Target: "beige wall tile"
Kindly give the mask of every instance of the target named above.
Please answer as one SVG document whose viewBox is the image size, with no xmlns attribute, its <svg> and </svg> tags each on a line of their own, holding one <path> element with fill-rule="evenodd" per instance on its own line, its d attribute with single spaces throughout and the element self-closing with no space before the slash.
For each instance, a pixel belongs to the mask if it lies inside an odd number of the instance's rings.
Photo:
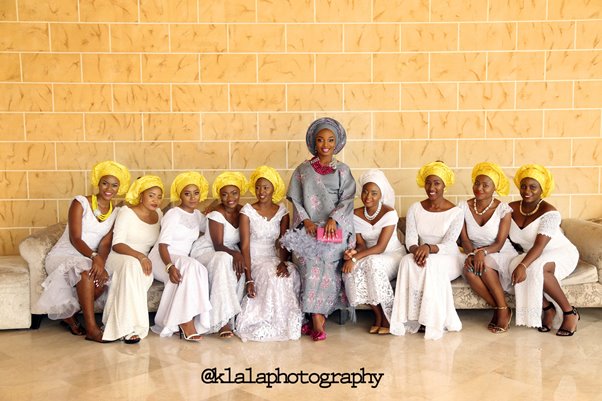
<svg viewBox="0 0 602 401">
<path fill-rule="evenodd" d="M 131 85 L 124 84 L 113 86 L 113 93 L 114 111 L 123 112 L 141 112 L 146 111 L 150 112 L 163 111 L 161 112 L 170 111 L 170 90 L 169 85 Z"/>
<path fill-rule="evenodd" d="M 87 84 L 74 84 L 72 85 L 54 85 L 54 110 L 71 112 L 76 111 L 111 111 L 111 88 L 109 85 Z"/>
<path fill-rule="evenodd" d="M 81 82 L 81 66 L 79 54 L 48 54 L 39 53 L 35 54 L 21 54 L 22 61 L 23 77 L 24 81 L 29 82 Z"/>
<path fill-rule="evenodd" d="M 547 166 L 567 166 L 571 164 L 571 143 L 569 139 L 557 139 L 527 140 L 516 139 L 515 144 L 515 165 L 519 166 L 524 164 L 531 163 L 541 164 Z"/>
<path fill-rule="evenodd" d="M 172 90 L 172 95 L 173 111 L 188 111 L 192 112 L 215 111 L 228 111 L 228 93 L 226 85 L 173 85 Z"/>
<path fill-rule="evenodd" d="M 458 167 L 472 168 L 477 163 L 485 161 L 491 161 L 503 166 L 507 166 L 512 165 L 513 159 L 513 140 L 499 140 L 488 139 L 484 140 L 458 141 Z"/>
<path fill-rule="evenodd" d="M 21 65 L 20 61 L 19 54 L 15 53 L 6 53 L 4 54 L 0 54 L 0 64 L 2 67 L 0 70 L 0 81 L 10 81 L 17 82 L 21 81 Z"/>
<path fill-rule="evenodd" d="M 598 138 L 594 139 L 573 139 L 572 159 L 572 165 L 577 166 L 600 166 L 602 163 L 602 140 Z"/>
<path fill-rule="evenodd" d="M 237 85 L 230 85 L 230 106 L 233 111 L 284 111 L 286 108 L 285 85 Z"/>
<path fill-rule="evenodd" d="M 580 108 L 599 108 L 602 103 L 602 81 L 579 81 L 575 82 L 574 95 L 575 99 L 574 100 L 575 107 Z"/>
<path fill-rule="evenodd" d="M 472 23 L 460 24 L 460 37 L 459 50 L 514 50 L 516 47 L 516 24 L 508 22 L 506 23 Z"/>
<path fill-rule="evenodd" d="M 481 111 L 471 111 L 463 112 L 430 112 L 430 138 L 447 138 L 451 139 L 456 138 L 481 138 L 485 137 L 485 112 Z"/>
<path fill-rule="evenodd" d="M 343 85 L 327 84 L 304 84 L 300 85 L 287 85 L 287 105 L 289 111 L 302 111 L 325 110 L 342 110 L 343 106 Z"/>
<path fill-rule="evenodd" d="M 256 0 L 231 0 L 227 1 L 219 0 L 208 0 L 199 2 L 199 18 L 201 22 L 254 22 L 256 19 Z"/>
<path fill-rule="evenodd" d="M 428 24 L 425 23 L 421 24 L 401 24 L 402 51 L 420 51 L 418 52 L 458 50 L 458 24 Z"/>
<path fill-rule="evenodd" d="M 179 169 L 186 170 L 190 169 L 195 170 L 203 169 L 220 170 L 228 169 L 230 160 L 229 145 L 222 142 L 197 141 L 195 142 L 176 142 L 173 144 L 174 162 L 174 168 Z M 205 174 L 206 177 L 209 181 L 209 175 Z"/>
<path fill-rule="evenodd" d="M 123 25 L 115 24 L 111 26 L 111 50 L 114 52 L 165 52 L 169 51 L 169 28 L 167 24 L 143 24 L 145 25 L 131 24 Z"/>
<path fill-rule="evenodd" d="M 231 149 L 232 149 L 231 166 L 232 169 L 238 169 L 253 170 L 261 165 L 267 165 L 277 169 L 285 168 L 286 164 L 286 142 L 271 142 L 259 141 L 257 142 L 232 142 Z"/>
<path fill-rule="evenodd" d="M 83 118 L 83 114 L 53 114 L 49 113 L 39 114 L 31 114 L 25 114 L 25 120 L 27 140 L 34 141 L 75 141 L 84 139 Z"/>
<path fill-rule="evenodd" d="M 313 113 L 259 113 L 258 120 L 258 138 L 261 140 L 281 140 L 285 139 L 290 140 L 304 140 L 307 128 L 314 121 L 314 117 Z"/>
<path fill-rule="evenodd" d="M 426 139 L 428 136 L 428 124 L 429 120 L 428 113 L 422 112 L 379 112 L 374 114 L 374 139 L 417 139 L 422 138 Z"/>
<path fill-rule="evenodd" d="M 282 1 L 274 0 L 259 0 L 257 3 L 257 18 L 258 22 L 313 22 L 314 18 L 314 0 L 286 0 Z"/>
<path fill-rule="evenodd" d="M 144 140 L 151 141 L 200 140 L 200 115 L 197 113 L 168 113 L 164 114 L 158 113 L 151 113 L 143 115 L 144 131 Z"/>
<path fill-rule="evenodd" d="M 373 5 L 373 20 L 376 22 L 424 22 L 429 21 L 429 0 L 374 0 Z"/>
<path fill-rule="evenodd" d="M 313 157 L 306 147 L 305 141 L 296 141 L 292 142 L 287 142 L 287 168 L 294 169 L 305 160 L 309 160 Z"/>
<path fill-rule="evenodd" d="M 257 82 L 257 55 L 251 54 L 209 54 L 200 56 L 201 74 L 201 82 L 252 83 Z"/>
<path fill-rule="evenodd" d="M 504 80 L 540 80 L 544 78 L 544 74 L 545 52 L 497 52 L 495 53 L 488 53 L 487 68 L 487 79 L 495 81 Z"/>
<path fill-rule="evenodd" d="M 176 1 L 166 0 L 140 0 L 139 4 L 140 10 L 140 18 L 141 22 L 197 22 L 197 0 L 180 0 Z"/>
<path fill-rule="evenodd" d="M 0 171 L 0 190 L 1 198 L 6 199 L 15 199 L 20 198 L 22 199 L 27 198 L 28 194 L 27 187 L 27 172 L 18 172 Z"/>
<path fill-rule="evenodd" d="M 546 19 L 546 3 L 538 0 L 515 1 L 501 0 L 489 0 L 489 20 L 494 21 L 523 20 L 542 20 Z"/>
<path fill-rule="evenodd" d="M 398 84 L 350 84 L 345 86 L 344 91 L 344 104 L 345 110 L 399 110 L 400 88 Z"/>
<path fill-rule="evenodd" d="M 0 142 L 0 152 L 3 156 L 0 159 L 0 170 L 42 170 L 55 168 L 55 152 L 54 145 L 50 143 L 37 142 L 31 143 L 22 142 L 18 143 L 10 143 Z"/>
<path fill-rule="evenodd" d="M 568 2 L 564 0 L 548 0 L 548 19 L 554 20 L 555 19 L 586 19 L 593 18 L 598 19 L 602 17 L 602 10 L 598 2 L 589 0 L 575 0 Z"/>
<path fill-rule="evenodd" d="M 459 107 L 462 109 L 510 109 L 514 107 L 514 98 L 515 96 L 513 83 L 496 82 L 494 83 L 459 83 Z"/>
<path fill-rule="evenodd" d="M 442 21 L 483 21 L 487 19 L 487 2 L 480 0 L 431 0 L 431 21 L 435 22 Z"/>
<path fill-rule="evenodd" d="M 43 1 L 35 0 L 20 0 L 17 2 L 18 6 L 19 20 L 24 21 L 76 21 L 78 17 L 78 0 L 47 0 Z"/>
<path fill-rule="evenodd" d="M 114 146 L 113 143 L 107 142 L 60 142 L 56 144 L 57 164 L 57 169 L 62 170 L 82 170 L 89 171 L 97 161 L 108 160 L 115 160 L 123 164 L 124 160 L 115 159 L 115 155 L 113 150 Z"/>
<path fill-rule="evenodd" d="M 401 168 L 419 168 L 428 162 L 439 160 L 443 161 L 451 167 L 456 165 L 457 141 L 442 141 L 422 140 L 401 142 Z M 415 170 L 414 174 L 418 173 Z"/>
<path fill-rule="evenodd" d="M 569 49 L 574 47 L 575 27 L 575 22 L 524 22 L 518 24 L 518 49 L 525 50 L 562 49 Z"/>
<path fill-rule="evenodd" d="M 21 141 L 25 139 L 24 122 L 23 114 L 19 113 L 0 113 L 0 139 L 8 141 Z"/>
<path fill-rule="evenodd" d="M 142 170 L 153 169 L 172 169 L 172 144 L 161 142 L 120 142 L 115 144 L 115 151 L 116 159 L 131 169 L 138 169 Z"/>
<path fill-rule="evenodd" d="M 572 99 L 572 84 L 569 82 L 526 82 L 517 84 L 517 108 L 525 109 L 542 108 L 570 108 Z"/>
<path fill-rule="evenodd" d="M 117 82 L 140 82 L 140 56 L 137 54 L 85 54 L 82 56 L 83 74 L 83 79 L 87 82 L 104 82 L 108 83 Z"/>
<path fill-rule="evenodd" d="M 202 140 L 222 140 L 251 139 L 257 139 L 257 113 L 207 113 L 202 116 Z"/>
<path fill-rule="evenodd" d="M 229 52 L 276 52 L 285 50 L 285 26 L 282 24 L 240 24 L 236 25 L 229 25 L 228 29 L 229 35 Z"/>
<path fill-rule="evenodd" d="M 457 99 L 458 86 L 454 83 L 428 83 L 424 84 L 402 84 L 401 103 L 402 110 L 454 110 L 458 108 Z"/>
<path fill-rule="evenodd" d="M 138 0 L 79 0 L 80 20 L 88 22 L 100 21 L 101 22 L 134 22 L 138 20 Z"/>
<path fill-rule="evenodd" d="M 259 82 L 280 82 L 284 83 L 293 82 L 312 82 L 314 74 L 314 56 L 309 54 L 271 54 L 267 55 L 258 55 L 258 70 Z"/>
<path fill-rule="evenodd" d="M 316 81 L 321 82 L 371 82 L 371 56 L 367 54 L 316 54 Z"/>
<path fill-rule="evenodd" d="M 344 33 L 345 43 L 344 50 L 348 52 L 395 52 L 400 50 L 400 26 L 397 24 L 348 24 L 344 26 Z"/>
<path fill-rule="evenodd" d="M 8 229 L 4 229 L 0 230 L 0 255 L 19 255 L 19 245 L 29 234 L 29 229 L 17 229 L 12 228 Z"/>
<path fill-rule="evenodd" d="M 576 47 L 579 49 L 598 49 L 602 48 L 602 25 L 597 21 L 578 21 L 576 24 Z"/>
<path fill-rule="evenodd" d="M 58 52 L 105 52 L 109 51 L 109 26 L 105 24 L 67 24 L 62 23 L 58 24 L 50 24 L 51 34 L 51 50 Z"/>
<path fill-rule="evenodd" d="M 588 51 L 555 51 L 548 53 L 546 64 L 547 79 L 555 80 L 590 79 L 594 79 L 602 77 L 602 50 L 592 50 Z"/>
<path fill-rule="evenodd" d="M 177 82 L 199 82 L 199 60 L 197 55 L 193 54 L 144 54 L 142 57 L 142 82 L 162 82 L 166 83 Z"/>
<path fill-rule="evenodd" d="M 42 23 L 0 23 L 0 50 L 5 51 L 49 51 L 49 37 L 48 24 Z"/>
<path fill-rule="evenodd" d="M 172 24 L 170 27 L 170 35 L 171 51 L 176 52 L 222 52 L 226 50 L 227 46 L 227 25 L 203 24 Z"/>
<path fill-rule="evenodd" d="M 2 1 L 4 2 L 0 2 L 0 21 L 4 21 L 15 20 L 17 19 L 17 11 L 16 2 L 14 1 Z"/>
<path fill-rule="evenodd" d="M 574 168 L 554 168 L 550 170 L 554 178 L 555 184 L 554 194 L 570 194 L 568 195 L 580 194 L 599 193 L 599 167 L 590 167 Z"/>
<path fill-rule="evenodd" d="M 317 113 L 315 118 L 325 117 L 329 117 L 333 118 L 341 123 L 345 129 L 347 134 L 347 139 L 364 139 L 364 140 L 372 138 L 372 128 L 371 113 L 367 112 L 346 112 L 342 113 Z"/>
<path fill-rule="evenodd" d="M 52 90 L 50 85 L 44 84 L 0 84 L 0 111 L 52 111 Z"/>
<path fill-rule="evenodd" d="M 57 222 L 56 201 L 34 200 L 14 200 L 12 201 L 0 201 L 0 227 L 43 227 Z"/>
<path fill-rule="evenodd" d="M 571 200 L 570 217 L 577 218 L 586 219 L 599 218 L 602 214 L 602 195 L 571 195 Z"/>
<path fill-rule="evenodd" d="M 94 141 L 106 140 L 111 141 L 133 141 L 142 139 L 142 127 L 140 115 L 131 113 L 125 114 L 115 113 L 99 114 L 95 113 L 85 115 L 86 139 Z"/>
<path fill-rule="evenodd" d="M 398 168 L 400 165 L 399 157 L 400 153 L 400 141 L 348 141 L 344 150 L 345 154 L 345 163 L 356 168 Z"/>
<path fill-rule="evenodd" d="M 601 127 L 601 115 L 600 110 L 554 110 L 545 112 L 544 123 L 544 132 L 546 137 L 600 137 Z"/>
<path fill-rule="evenodd" d="M 434 81 L 477 81 L 485 79 L 486 69 L 486 53 L 435 53 L 431 55 L 430 64 L 430 79 Z"/>
<path fill-rule="evenodd" d="M 317 22 L 364 22 L 371 21 L 371 0 L 341 0 L 337 1 L 327 0 L 315 0 L 315 5 L 316 9 L 315 13 Z"/>
<path fill-rule="evenodd" d="M 343 47 L 343 26 L 336 24 L 291 24 L 287 26 L 286 34 L 287 36 L 287 50 L 298 52 L 333 52 L 342 51 Z"/>
<path fill-rule="evenodd" d="M 487 137 L 492 138 L 497 138 L 538 137 L 542 137 L 543 111 L 511 111 L 495 111 L 487 113 Z"/>
<path fill-rule="evenodd" d="M 405 53 L 397 54 L 393 53 L 391 54 L 374 54 L 373 59 L 373 77 L 375 82 L 401 82 L 424 81 L 428 81 L 429 67 L 428 54 L 424 53 Z"/>
<path fill-rule="evenodd" d="M 85 177 L 88 172 L 58 171 L 50 171 L 46 172 L 30 172 L 28 175 L 29 189 L 29 197 L 35 199 L 55 199 L 57 198 L 68 199 L 72 198 L 75 194 L 86 194 L 86 190 Z"/>
</svg>

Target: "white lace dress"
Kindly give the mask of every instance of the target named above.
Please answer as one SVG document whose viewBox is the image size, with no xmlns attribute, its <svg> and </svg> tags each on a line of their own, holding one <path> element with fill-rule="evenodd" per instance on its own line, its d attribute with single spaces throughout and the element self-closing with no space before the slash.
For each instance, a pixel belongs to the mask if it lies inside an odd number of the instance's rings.
<svg viewBox="0 0 602 401">
<path fill-rule="evenodd" d="M 384 251 L 379 254 L 370 255 L 360 259 L 351 272 L 343 275 L 346 294 L 350 304 L 354 307 L 361 304 L 381 305 L 386 317 L 390 321 L 394 298 L 394 293 L 390 282 L 396 277 L 401 259 L 406 252 L 397 235 L 396 227 L 399 219 L 396 211 L 392 210 L 383 215 L 381 219 L 373 225 L 354 214 L 354 225 L 356 234 L 360 234 L 366 243 L 366 247 L 370 248 L 376 245 L 384 227 L 395 226 L 395 229 Z"/>
<path fill-rule="evenodd" d="M 570 274 L 577 266 L 579 255 L 577 248 L 565 237 L 560 228 L 561 216 L 558 211 L 550 211 L 542 215 L 521 230 L 514 221 L 511 222 L 510 235 L 511 240 L 521 246 L 525 253 L 516 256 L 511 262 L 509 268 L 510 275 L 522 260 L 533 245 L 538 234 L 544 235 L 551 238 L 538 258 L 528 266 L 526 280 L 514 286 L 516 302 L 516 325 L 524 325 L 530 327 L 541 327 L 543 284 L 543 266 L 549 262 L 555 262 L 555 270 L 554 275 L 559 282 Z M 557 318 L 561 318 L 561 310 L 556 304 Z M 561 319 L 557 319 L 554 323 L 556 327 Z"/>
<path fill-rule="evenodd" d="M 206 267 L 195 259 L 189 256 L 193 242 L 198 239 L 200 231 L 205 231 L 206 218 L 200 211 L 195 210 L 191 213 L 185 211 L 178 206 L 167 211 L 161 222 L 161 231 L 158 240 L 149 255 L 153 265 L 153 277 L 165 284 L 161 299 L 155 318 L 155 325 L 151 327 L 152 331 L 163 337 L 168 337 L 179 331 L 178 325 L 193 320 L 197 333 L 201 334 L 207 332 L 210 327 L 210 309 L 208 275 Z M 171 282 L 159 253 L 159 247 L 161 243 L 168 245 L 168 250 L 172 263 L 179 269 L 182 280 L 177 285 Z"/>
<path fill-rule="evenodd" d="M 442 337 L 444 330 L 453 331 L 461 331 L 462 325 L 455 308 L 452 294 L 451 281 L 461 275 L 462 267 L 459 262 L 459 251 L 456 241 L 461 231 L 464 217 L 461 209 L 457 207 L 441 212 L 427 212 L 418 201 L 409 208 L 406 223 L 406 245 L 408 249 L 413 245 L 423 244 L 438 245 L 439 253 L 429 255 L 425 267 L 420 267 L 415 263 L 413 254 L 409 253 L 402 258 L 397 277 L 396 291 L 391 320 L 391 333 L 397 335 L 405 335 L 407 329 L 411 334 L 417 332 L 421 324 L 426 327 L 425 339 L 438 339 Z"/>
<path fill-rule="evenodd" d="M 300 277 L 295 264 L 287 262 L 289 277 L 280 277 L 276 275 L 277 267 L 280 262 L 275 245 L 280 233 L 280 221 L 288 212 L 284 205 L 280 204 L 277 212 L 270 220 L 260 215 L 250 204 L 246 204 L 240 212 L 249 217 L 250 225 L 250 243 L 251 273 L 255 284 L 256 294 L 254 298 L 244 297 L 242 304 L 242 309 L 236 320 L 236 334 L 244 341 L 277 341 L 296 340 L 300 338 L 303 315 L 301 310 L 299 298 L 300 290 Z"/>
<path fill-rule="evenodd" d="M 506 202 L 500 202 L 492 215 L 486 223 L 482 226 L 477 223 L 470 209 L 470 205 L 465 201 L 461 201 L 457 206 L 463 210 L 467 234 L 474 248 L 486 247 L 495 242 L 498 233 L 501 220 L 508 214 L 512 213 L 512 209 Z M 509 290 L 509 285 L 511 281 L 508 271 L 508 267 L 512 259 L 519 255 L 507 238 L 501 250 L 495 253 L 490 253 L 485 257 L 486 265 L 491 268 L 497 271 L 502 285 L 505 291 Z M 466 259 L 465 253 L 460 256 L 461 267 Z"/>
<path fill-rule="evenodd" d="M 42 284 L 44 290 L 37 304 L 38 308 L 46 312 L 51 319 L 64 319 L 72 316 L 81 309 L 75 287 L 81 278 L 81 273 L 90 270 L 92 265 L 92 260 L 86 257 L 76 250 L 70 241 L 68 225 L 58 241 L 47 255 L 45 261 L 45 268 L 48 276 Z M 113 213 L 103 222 L 97 220 L 86 197 L 79 195 L 73 199 L 81 204 L 83 208 L 81 232 L 81 238 L 93 251 L 97 251 L 99 244 L 103 237 L 109 233 L 115 221 L 119 208 L 114 209 Z M 106 297 L 102 297 L 97 300 L 97 304 L 102 304 Z"/>
<path fill-rule="evenodd" d="M 212 308 L 210 312 L 210 326 L 209 333 L 217 332 L 228 323 L 233 327 L 234 318 L 241 310 L 240 305 L 243 295 L 245 278 L 244 274 L 237 280 L 233 265 L 233 259 L 231 255 L 223 251 L 215 252 L 209 228 L 209 223 L 207 223 L 207 229 L 204 235 L 193 244 L 190 256 L 196 259 L 206 267 L 208 272 L 210 300 Z M 239 244 L 240 240 L 239 229 L 232 226 L 220 212 L 214 211 L 207 215 L 207 220 L 212 220 L 224 226 L 223 233 L 223 245 L 230 249 L 239 250 Z"/>
<path fill-rule="evenodd" d="M 153 281 L 153 275 L 144 274 L 139 260 L 135 257 L 111 251 L 106 262 L 106 270 L 111 275 L 111 283 L 102 319 L 105 326 L 102 340 L 111 341 L 116 340 L 131 334 L 136 334 L 142 339 L 148 335 L 149 323 L 147 300 L 147 292 Z M 135 212 L 127 206 L 121 208 L 116 220 L 113 237 L 113 245 L 121 243 L 125 244 L 137 251 L 147 255 L 159 236 L 162 213 L 158 208 L 159 220 L 154 224 L 149 224 L 139 219 Z"/>
</svg>

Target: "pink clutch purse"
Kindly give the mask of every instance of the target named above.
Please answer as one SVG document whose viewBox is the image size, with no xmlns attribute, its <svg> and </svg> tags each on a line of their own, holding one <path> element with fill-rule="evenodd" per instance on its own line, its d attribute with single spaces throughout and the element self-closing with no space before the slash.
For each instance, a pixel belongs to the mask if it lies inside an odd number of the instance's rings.
<svg viewBox="0 0 602 401">
<path fill-rule="evenodd" d="M 335 233 L 335 236 L 330 238 L 326 238 L 324 235 L 324 227 L 318 227 L 317 232 L 317 237 L 316 235 L 317 240 L 321 242 L 334 243 L 342 243 L 343 240 L 342 235 L 342 229 L 337 229 Z"/>
</svg>

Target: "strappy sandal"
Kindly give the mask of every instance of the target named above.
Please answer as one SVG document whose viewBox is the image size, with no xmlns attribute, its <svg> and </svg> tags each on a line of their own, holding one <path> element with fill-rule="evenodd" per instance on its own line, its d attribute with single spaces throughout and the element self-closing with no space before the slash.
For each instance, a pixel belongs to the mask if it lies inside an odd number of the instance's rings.
<svg viewBox="0 0 602 401">
<path fill-rule="evenodd" d="M 201 334 L 195 332 L 195 333 L 188 335 L 187 336 L 181 326 L 178 325 L 179 331 L 179 338 L 182 340 L 193 342 L 197 342 L 201 341 L 203 337 L 202 336 Z"/>
<path fill-rule="evenodd" d="M 577 329 L 575 327 L 575 330 L 571 331 L 567 329 L 561 328 L 557 329 L 556 336 L 566 337 L 573 336 Z M 573 305 L 571 311 L 563 311 L 563 316 L 576 315 L 578 318 L 578 322 L 580 319 L 580 315 L 577 310 Z"/>
<path fill-rule="evenodd" d="M 141 339 L 138 334 L 132 333 L 123 337 L 123 342 L 126 344 L 136 344 L 140 342 L 141 340 Z"/>
<path fill-rule="evenodd" d="M 492 332 L 496 334 L 503 333 L 507 332 L 510 326 L 513 314 L 512 309 L 511 310 L 510 308 L 509 313 L 510 311 L 508 321 L 505 327 L 501 327 L 496 325 L 493 327 Z M 505 307 L 497 307 L 497 309 L 506 310 L 504 309 L 509 309 L 507 306 Z"/>
<path fill-rule="evenodd" d="M 542 324 L 542 326 L 537 329 L 538 331 L 542 333 L 546 333 L 551 331 L 551 327 L 550 327 L 546 325 Z M 549 310 L 554 309 L 554 306 L 552 302 L 551 302 L 547 305 L 549 306 L 544 307 L 542 310 L 544 313 Z"/>
</svg>

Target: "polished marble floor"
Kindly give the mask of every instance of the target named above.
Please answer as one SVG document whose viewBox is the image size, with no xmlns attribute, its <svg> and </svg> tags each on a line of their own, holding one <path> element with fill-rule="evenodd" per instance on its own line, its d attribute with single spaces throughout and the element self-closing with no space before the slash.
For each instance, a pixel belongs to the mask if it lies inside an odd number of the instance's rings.
<svg viewBox="0 0 602 401">
<path fill-rule="evenodd" d="M 490 313 L 486 311 L 459 311 L 464 327 L 460 333 L 446 333 L 440 341 L 426 341 L 419 334 L 402 337 L 370 335 L 366 333 L 371 319 L 367 311 L 358 311 L 358 322 L 341 326 L 330 320 L 327 326 L 328 340 L 314 344 L 307 336 L 298 341 L 278 343 L 244 343 L 236 338 L 225 340 L 209 335 L 199 344 L 180 341 L 177 337 L 161 338 L 153 334 L 135 346 L 122 343 L 96 344 L 68 334 L 57 322 L 44 320 L 39 331 L 18 330 L 0 332 L 0 400 L 244 400 L 482 400 L 602 400 L 602 309 L 581 309 L 582 316 L 576 335 L 570 338 L 559 338 L 550 333 L 542 334 L 533 329 L 512 327 L 508 334 L 490 334 L 485 327 Z M 257 383 L 206 384 L 216 371 L 226 381 L 229 367 L 231 380 L 247 380 L 250 366 Z M 265 382 L 279 371 L 281 381 L 298 381 L 298 384 L 273 384 L 270 389 Z M 351 382 L 363 380 L 354 388 Z M 333 379 L 340 383 L 330 384 Z"/>
</svg>

